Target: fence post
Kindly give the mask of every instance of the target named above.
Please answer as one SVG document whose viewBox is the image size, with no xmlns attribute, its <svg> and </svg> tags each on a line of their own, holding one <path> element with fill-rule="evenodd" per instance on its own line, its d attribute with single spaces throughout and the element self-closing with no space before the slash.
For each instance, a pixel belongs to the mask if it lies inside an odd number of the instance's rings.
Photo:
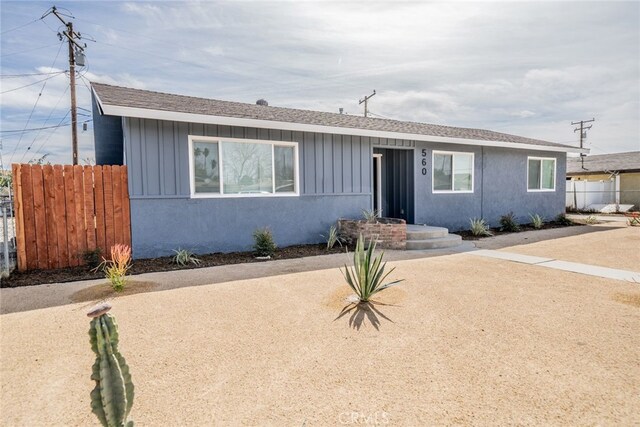
<svg viewBox="0 0 640 427">
<path fill-rule="evenodd" d="M 3 247 L 4 265 L 4 270 L 8 274 L 10 273 L 9 256 L 9 249 L 8 228 L 7 209 L 6 204 L 3 203 L 2 206 L 3 228 L 3 233 L 4 243 Z"/>
</svg>

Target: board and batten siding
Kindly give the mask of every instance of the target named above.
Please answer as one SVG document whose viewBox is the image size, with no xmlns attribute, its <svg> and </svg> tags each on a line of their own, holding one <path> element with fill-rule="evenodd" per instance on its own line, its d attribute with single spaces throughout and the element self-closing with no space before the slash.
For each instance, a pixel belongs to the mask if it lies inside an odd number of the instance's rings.
<svg viewBox="0 0 640 427">
<path fill-rule="evenodd" d="M 294 142 L 298 142 L 299 159 L 300 195 L 372 195 L 372 145 L 407 147 L 413 145 L 411 141 L 318 133 L 238 127 L 132 118 L 123 118 L 125 148 L 125 162 L 129 167 L 130 198 L 185 198 L 190 196 L 188 135 Z"/>
</svg>

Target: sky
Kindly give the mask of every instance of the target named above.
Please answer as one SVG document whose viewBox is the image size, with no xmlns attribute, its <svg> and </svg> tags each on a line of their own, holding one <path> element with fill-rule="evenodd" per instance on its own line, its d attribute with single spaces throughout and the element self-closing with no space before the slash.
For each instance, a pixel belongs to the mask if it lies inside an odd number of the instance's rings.
<svg viewBox="0 0 640 427">
<path fill-rule="evenodd" d="M 584 145 L 594 154 L 640 150 L 640 2 L 446 2 L 304 1 L 164 2 L 66 1 L 55 3 L 86 42 L 86 66 L 78 70 L 79 141 L 81 162 L 91 162 L 94 158 L 89 81 L 94 81 L 150 90 L 250 103 L 264 97 L 269 105 L 325 111 L 362 115 L 364 107 L 357 102 L 375 90 L 368 106 L 373 117 L 377 117 L 492 130 L 577 146 L 580 138 L 570 123 L 595 118 Z M 0 2 L 0 124 L 3 165 L 42 158 L 54 163 L 71 163 L 70 109 L 67 46 L 57 39 L 62 24 L 53 14 L 40 19 L 54 3 L 30 1 Z"/>
</svg>

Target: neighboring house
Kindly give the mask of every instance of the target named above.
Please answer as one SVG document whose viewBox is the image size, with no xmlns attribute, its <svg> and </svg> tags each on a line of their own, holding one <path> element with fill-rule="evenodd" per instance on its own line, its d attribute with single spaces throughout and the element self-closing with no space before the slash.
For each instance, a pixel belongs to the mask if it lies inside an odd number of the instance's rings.
<svg viewBox="0 0 640 427">
<path fill-rule="evenodd" d="M 360 218 L 363 210 L 382 209 L 383 216 L 405 219 L 409 223 L 443 226 L 454 230 L 469 229 L 469 219 L 483 217 L 495 226 L 501 215 L 513 211 L 520 221 L 529 221 L 529 213 L 538 213 L 549 219 L 564 211 L 566 152 L 579 152 L 575 147 L 491 131 L 426 124 L 189 97 L 93 83 L 96 164 L 124 164 L 128 165 L 133 249 L 137 258 L 167 255 L 178 246 L 200 252 L 247 250 L 252 242 L 252 233 L 257 227 L 270 226 L 279 246 L 316 242 L 338 218 Z"/>
<path fill-rule="evenodd" d="M 640 151 L 588 156 L 567 159 L 567 179 L 573 181 L 587 181 L 580 189 L 585 188 L 586 198 L 594 198 L 597 203 L 592 203 L 596 205 L 609 203 L 623 205 L 631 205 L 636 210 L 640 208 Z M 601 183 L 602 191 L 595 190 L 599 185 L 590 183 Z M 608 197 L 612 200 L 596 200 L 600 197 Z M 590 204 L 586 201 L 585 205 Z M 589 206 L 581 206 L 585 208 Z"/>
</svg>

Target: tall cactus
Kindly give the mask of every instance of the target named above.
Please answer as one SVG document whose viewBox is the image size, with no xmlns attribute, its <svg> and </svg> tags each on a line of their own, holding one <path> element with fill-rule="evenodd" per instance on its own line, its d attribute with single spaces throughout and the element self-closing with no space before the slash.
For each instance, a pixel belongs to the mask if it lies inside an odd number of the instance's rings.
<svg viewBox="0 0 640 427">
<path fill-rule="evenodd" d="M 96 359 L 92 369 L 91 379 L 97 383 L 91 394 L 91 407 L 103 426 L 108 427 L 133 427 L 133 421 L 126 421 L 132 407 L 134 395 L 134 388 L 128 366 L 124 358 L 118 350 L 118 330 L 114 315 L 107 313 L 111 308 L 111 304 L 105 303 L 93 308 L 87 315 L 92 318 L 89 333 L 92 350 L 96 355 Z"/>
</svg>

